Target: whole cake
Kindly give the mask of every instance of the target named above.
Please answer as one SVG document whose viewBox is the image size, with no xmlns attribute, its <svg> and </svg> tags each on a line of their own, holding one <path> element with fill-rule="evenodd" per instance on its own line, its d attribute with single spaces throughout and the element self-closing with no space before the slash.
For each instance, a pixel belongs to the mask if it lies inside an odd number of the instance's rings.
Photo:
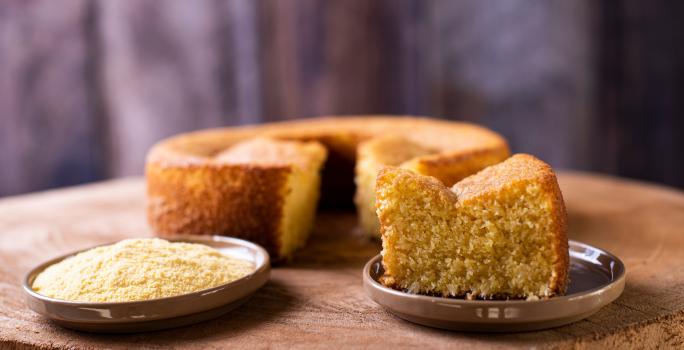
<svg viewBox="0 0 684 350">
<path fill-rule="evenodd" d="M 489 167 L 457 183 L 450 189 L 434 177 L 420 175 L 402 168 L 384 168 L 379 173 L 376 186 L 377 213 L 380 220 L 383 246 L 382 261 L 385 272 L 381 280 L 384 285 L 409 292 L 447 296 L 492 299 L 525 298 L 545 298 L 564 294 L 568 281 L 568 243 L 566 233 L 566 214 L 561 193 L 555 175 L 550 166 L 530 155 L 518 154 L 501 163 Z"/>
<path fill-rule="evenodd" d="M 313 209 L 319 194 L 317 172 L 323 163 L 321 201 L 336 204 L 351 201 L 354 189 L 354 167 L 359 149 L 359 162 L 367 158 L 358 146 L 383 136 L 402 144 L 422 151 L 400 151 L 404 146 L 388 148 L 385 156 L 375 158 L 380 152 L 368 151 L 373 170 L 386 165 L 401 165 L 423 174 L 432 175 L 450 184 L 489 165 L 505 159 L 509 154 L 507 142 L 495 132 L 472 124 L 413 117 L 333 117 L 239 127 L 207 130 L 179 135 L 159 142 L 148 153 L 146 164 L 148 204 L 148 219 L 155 233 L 161 236 L 184 234 L 214 234 L 240 237 L 259 243 L 267 249 L 274 260 L 290 257 L 295 249 L 303 244 L 314 220 Z M 364 173 L 365 167 L 357 167 L 357 202 L 360 215 L 373 214 L 374 170 Z M 377 220 L 364 219 L 364 226 L 369 233 L 377 232 Z M 394 157 L 392 153 L 402 153 L 402 157 Z M 307 181 L 308 186 L 294 186 Z M 291 206 L 287 203 L 304 203 L 309 203 Z M 249 143 L 254 137 L 261 140 Z"/>
</svg>

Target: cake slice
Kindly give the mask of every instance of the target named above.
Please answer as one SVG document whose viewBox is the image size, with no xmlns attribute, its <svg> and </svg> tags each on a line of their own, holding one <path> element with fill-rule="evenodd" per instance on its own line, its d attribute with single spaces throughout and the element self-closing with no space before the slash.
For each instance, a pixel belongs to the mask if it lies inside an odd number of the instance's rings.
<svg viewBox="0 0 684 350">
<path fill-rule="evenodd" d="M 382 233 L 384 275 L 381 282 L 390 287 L 410 292 L 445 296 L 490 299 L 545 298 L 565 294 L 568 278 L 568 247 L 565 208 L 555 175 L 550 166 L 530 155 L 518 154 L 499 164 L 491 166 L 476 174 L 466 178 L 449 188 L 434 177 L 420 175 L 408 170 L 399 168 L 386 168 L 380 171 L 376 185 L 376 205 Z"/>
<path fill-rule="evenodd" d="M 484 147 L 466 148 L 455 151 L 439 151 L 414 142 L 404 137 L 391 135 L 371 139 L 360 144 L 357 150 L 357 162 L 355 168 L 355 177 L 356 191 L 354 199 L 359 215 L 360 225 L 366 234 L 380 237 L 380 226 L 375 207 L 375 183 L 379 170 L 386 166 L 396 166 L 412 170 L 416 173 L 435 177 L 446 185 L 450 186 L 468 176 L 488 166 L 501 162 L 509 156 L 508 147 Z"/>
<path fill-rule="evenodd" d="M 274 244 L 270 244 L 274 259 L 290 257 L 294 251 L 305 243 L 313 226 L 316 206 L 320 195 L 320 171 L 327 154 L 326 149 L 317 142 L 308 142 L 288 141 L 265 138 L 257 138 L 239 143 L 215 156 L 214 163 L 223 166 L 235 165 L 253 169 L 252 171 L 246 171 L 239 177 L 232 180 L 241 182 L 250 181 L 249 176 L 257 177 L 260 172 L 255 170 L 261 167 L 284 174 L 284 181 L 275 181 L 266 185 L 272 188 L 262 188 L 274 193 L 264 193 L 261 197 L 276 197 L 269 203 L 262 203 L 267 206 L 278 206 L 276 215 L 260 220 L 267 220 L 278 223 L 274 227 L 275 231 L 267 235 L 274 238 Z M 246 220 L 255 217 L 260 213 L 243 213 L 242 218 L 236 216 L 235 220 Z M 258 211 L 259 207 L 244 206 L 236 209 L 236 213 L 244 212 L 248 207 Z M 258 202 L 262 199 L 258 196 L 250 198 L 250 202 Z"/>
</svg>

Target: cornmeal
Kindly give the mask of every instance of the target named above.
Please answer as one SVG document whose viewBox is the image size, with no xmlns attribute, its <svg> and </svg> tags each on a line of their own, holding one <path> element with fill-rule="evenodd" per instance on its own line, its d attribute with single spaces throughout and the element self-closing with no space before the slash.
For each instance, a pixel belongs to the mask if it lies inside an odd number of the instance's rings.
<svg viewBox="0 0 684 350">
<path fill-rule="evenodd" d="M 229 257 L 210 247 L 201 244 L 173 243 L 160 239 L 127 239 L 112 245 L 98 247 L 78 254 L 46 268 L 34 281 L 32 287 L 38 293 L 53 298 L 72 301 L 97 302 L 117 302 L 146 300 L 181 295 L 213 287 L 236 280 L 253 272 L 255 266 L 250 262 Z"/>
</svg>

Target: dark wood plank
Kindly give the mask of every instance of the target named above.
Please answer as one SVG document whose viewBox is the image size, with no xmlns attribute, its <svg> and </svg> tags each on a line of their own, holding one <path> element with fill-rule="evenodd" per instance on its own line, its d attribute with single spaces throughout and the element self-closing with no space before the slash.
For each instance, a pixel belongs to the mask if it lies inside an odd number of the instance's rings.
<svg viewBox="0 0 684 350">
<path fill-rule="evenodd" d="M 277 0 L 185 1 L 59 1 L 3 2 L 0 10 L 0 165 L 0 196 L 142 172 L 145 152 L 153 142 L 172 134 L 202 128 L 322 115 L 382 113 L 422 114 L 481 123 L 505 134 L 515 151 L 533 153 L 557 167 L 596 170 L 684 187 L 684 136 L 682 73 L 684 63 L 682 5 L 678 2 L 604 1 L 564 1 L 514 0 L 501 4 L 489 1 L 349 0 L 283 2 Z"/>
<path fill-rule="evenodd" d="M 423 63 L 425 35 L 429 23 L 427 3 L 410 0 L 392 1 L 335 0 L 326 2 L 312 1 L 298 1 L 295 7 L 281 1 L 262 1 L 260 8 L 260 33 L 262 52 L 262 90 L 264 98 L 264 115 L 268 120 L 286 119 L 317 115 L 387 113 L 404 114 L 424 114 L 428 113 L 427 88 L 428 82 L 422 71 L 426 68 Z"/>
<path fill-rule="evenodd" d="M 433 97 L 431 114 L 451 118 L 468 120 L 489 126 L 505 135 L 514 151 L 532 153 L 555 166 L 578 168 L 587 168 L 592 145 L 593 92 L 593 6 L 591 1 L 508 1 L 504 3 L 475 1 L 436 1 L 431 10 L 431 33 L 426 36 L 430 43 L 426 51 L 435 55 L 431 65 L 429 79 Z"/>
<path fill-rule="evenodd" d="M 600 112 L 594 122 L 601 131 L 600 144 L 597 148 L 594 167 L 598 170 L 684 187 L 684 164 L 681 160 L 684 154 L 684 24 L 684 3 L 675 1 L 654 1 L 647 4 L 639 1 L 607 1 L 602 3 L 598 14 L 601 22 L 600 45 L 597 49 L 600 56 L 597 108 Z"/>
<path fill-rule="evenodd" d="M 103 53 L 103 87 L 106 92 L 110 131 L 110 175 L 141 174 L 145 152 L 152 144 L 160 139 L 179 132 L 237 122 L 246 117 L 240 111 L 250 111 L 248 107 L 238 108 L 236 88 L 236 73 L 241 67 L 235 65 L 235 29 L 229 25 L 232 7 L 216 2 L 191 2 L 174 0 L 162 3 L 151 1 L 98 1 L 99 23 Z"/>
<path fill-rule="evenodd" d="M 88 34 L 92 24 L 91 10 L 87 1 L 69 0 L 58 3 L 43 1 L 19 2 L 0 2 L 0 165 L 0 196 L 96 180 L 103 175 L 104 151 L 97 141 L 100 136 L 99 91 L 95 83 L 92 38 Z"/>
</svg>

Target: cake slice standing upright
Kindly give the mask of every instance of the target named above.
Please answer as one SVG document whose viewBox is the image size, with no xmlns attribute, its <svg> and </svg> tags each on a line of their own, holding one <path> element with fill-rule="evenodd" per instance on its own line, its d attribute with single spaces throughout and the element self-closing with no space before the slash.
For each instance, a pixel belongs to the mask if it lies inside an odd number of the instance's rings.
<svg viewBox="0 0 684 350">
<path fill-rule="evenodd" d="M 376 186 L 376 205 L 382 231 L 384 275 L 382 281 L 385 285 L 410 292 L 446 296 L 491 299 L 528 299 L 545 298 L 564 294 L 568 283 L 568 250 L 566 213 L 561 193 L 554 173 L 550 166 L 533 156 L 520 154 L 466 178 L 449 189 L 435 178 L 416 174 L 405 169 L 385 168 L 378 175 Z"/>
</svg>

